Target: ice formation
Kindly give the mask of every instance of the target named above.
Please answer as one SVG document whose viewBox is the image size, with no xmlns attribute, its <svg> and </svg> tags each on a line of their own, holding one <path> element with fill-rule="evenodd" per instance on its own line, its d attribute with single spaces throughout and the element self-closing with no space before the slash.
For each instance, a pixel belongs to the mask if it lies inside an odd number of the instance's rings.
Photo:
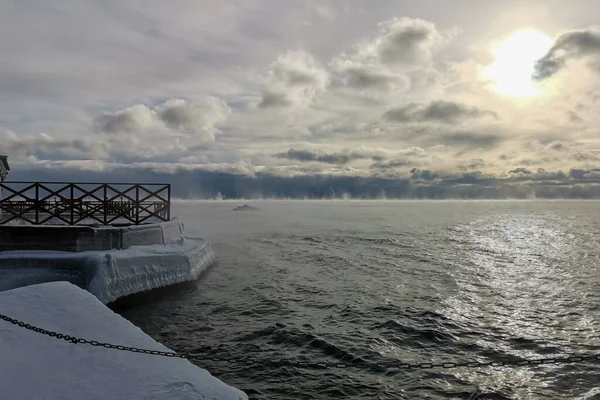
<svg viewBox="0 0 600 400">
<path fill-rule="evenodd" d="M 105 304 L 127 295 L 187 281 L 194 280 L 214 262 L 215 255 L 209 244 L 200 238 L 187 238 L 164 245 L 134 246 L 124 250 L 70 252 L 37 250 L 0 252 L 0 291 L 28 285 L 45 282 L 66 280 L 88 290 Z"/>
</svg>

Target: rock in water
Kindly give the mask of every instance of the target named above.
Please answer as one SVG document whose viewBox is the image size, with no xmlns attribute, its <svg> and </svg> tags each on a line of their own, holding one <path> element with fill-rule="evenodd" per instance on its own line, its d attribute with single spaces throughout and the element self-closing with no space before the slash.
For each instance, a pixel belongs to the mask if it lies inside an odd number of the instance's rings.
<svg viewBox="0 0 600 400">
<path fill-rule="evenodd" d="M 247 204 L 243 204 L 245 205 L 239 206 L 233 209 L 233 211 L 245 211 L 258 210 L 258 208 L 252 206 Z"/>
</svg>

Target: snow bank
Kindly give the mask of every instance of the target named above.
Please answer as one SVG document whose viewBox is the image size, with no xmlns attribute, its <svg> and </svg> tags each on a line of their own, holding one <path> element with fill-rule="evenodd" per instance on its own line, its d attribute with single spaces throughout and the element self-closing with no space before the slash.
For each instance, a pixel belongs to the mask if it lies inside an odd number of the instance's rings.
<svg viewBox="0 0 600 400">
<path fill-rule="evenodd" d="M 113 400 L 185 400 L 210 399 L 234 400 L 248 399 L 244 393 L 227 385 L 203 369 L 197 367 L 186 360 L 139 354 L 83 345 L 74 345 L 0 321 L 0 398 L 15 400 L 47 399 L 76 400 L 84 399 Z M 0 293 L 0 309 L 2 313 L 46 329 L 98 341 L 163 351 L 171 351 L 145 334 L 141 330 L 106 307 L 91 294 L 67 282 L 54 282 L 20 288 Z"/>
<path fill-rule="evenodd" d="M 0 290 L 6 290 L 27 285 L 43 282 L 66 280 L 90 291 L 105 304 L 127 295 L 196 279 L 214 262 L 215 255 L 209 244 L 202 239 L 186 238 L 167 245 L 156 245 L 133 247 L 123 250 L 71 252 L 37 250 L 0 252 Z"/>
</svg>

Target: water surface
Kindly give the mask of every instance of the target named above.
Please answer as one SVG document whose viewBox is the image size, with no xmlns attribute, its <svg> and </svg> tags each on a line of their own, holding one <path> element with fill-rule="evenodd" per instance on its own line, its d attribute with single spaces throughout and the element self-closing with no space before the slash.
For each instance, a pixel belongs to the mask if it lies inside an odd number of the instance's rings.
<svg viewBox="0 0 600 400">
<path fill-rule="evenodd" d="M 597 201 L 450 201 L 428 202 L 260 201 L 249 203 L 259 210 L 232 211 L 244 202 L 204 202 L 175 204 L 174 214 L 186 223 L 188 234 L 206 236 L 218 254 L 218 262 L 198 283 L 155 301 L 122 311 L 123 315 L 168 347 L 219 357 L 327 361 L 346 361 L 359 356 L 371 362 L 483 361 L 558 356 L 581 352 L 600 352 L 600 244 L 600 214 Z M 206 361 L 198 364 L 257 399 L 416 399 L 467 399 L 477 391 L 493 394 L 498 398 L 596 398 L 600 392 L 600 364 L 557 365 L 534 368 L 491 368 L 397 372 L 390 374 L 350 369 L 308 370 L 292 367 L 272 368 Z"/>
</svg>

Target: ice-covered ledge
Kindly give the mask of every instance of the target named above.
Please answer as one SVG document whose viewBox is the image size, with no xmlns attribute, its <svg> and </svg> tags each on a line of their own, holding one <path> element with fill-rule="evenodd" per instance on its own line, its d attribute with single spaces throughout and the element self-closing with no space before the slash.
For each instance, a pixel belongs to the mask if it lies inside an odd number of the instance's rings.
<svg viewBox="0 0 600 400">
<path fill-rule="evenodd" d="M 197 367 L 186 360 L 139 354 L 83 345 L 74 345 L 58 340 L 0 321 L 0 383 L 2 398 L 18 400 L 23 399 L 73 400 L 86 399 L 187 400 L 196 399 L 242 400 L 248 398 L 243 392 L 224 383 L 205 370 Z M 0 293 L 0 306 L 1 312 L 42 328 L 98 341 L 164 351 L 170 350 L 153 340 L 138 328 L 106 307 L 93 295 L 67 282 L 52 282 L 15 289 Z"/>
<path fill-rule="evenodd" d="M 215 261 L 215 255 L 210 245 L 201 238 L 186 237 L 182 222 L 169 222 L 138 227 L 96 229 L 76 227 L 29 226 L 21 228 L 1 227 L 0 232 L 13 239 L 9 244 L 5 243 L 0 255 L 0 291 L 38 283 L 64 280 L 77 285 L 93 293 L 104 303 L 109 303 L 125 296 L 196 279 Z M 24 235 L 22 240 L 15 239 L 20 235 Z"/>
</svg>

